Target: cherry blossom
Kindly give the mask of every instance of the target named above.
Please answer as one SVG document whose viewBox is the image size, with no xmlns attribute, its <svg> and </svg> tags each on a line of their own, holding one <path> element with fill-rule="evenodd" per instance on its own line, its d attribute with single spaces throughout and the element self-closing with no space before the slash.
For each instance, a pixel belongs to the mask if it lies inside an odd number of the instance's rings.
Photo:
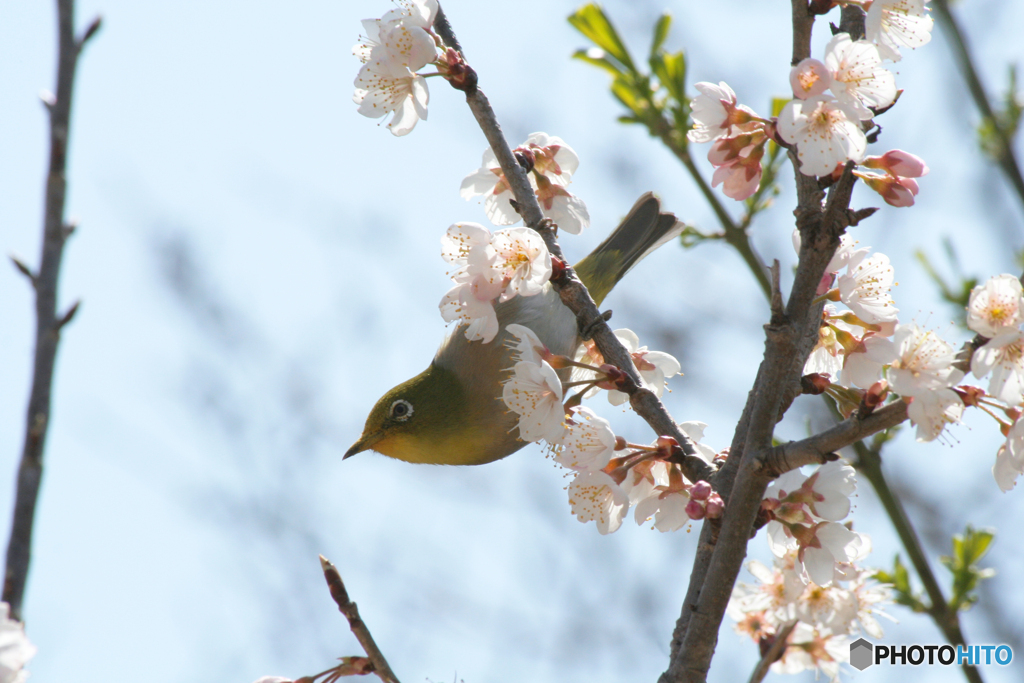
<svg viewBox="0 0 1024 683">
<path fill-rule="evenodd" d="M 386 127 L 396 136 L 402 136 L 410 133 L 420 119 L 426 120 L 429 95 L 425 79 L 412 71 L 406 66 L 390 64 L 375 58 L 361 68 L 355 82 L 354 102 L 359 105 L 357 112 L 370 118 L 379 118 L 395 113 Z"/>
<path fill-rule="evenodd" d="M 501 286 L 490 283 L 481 274 L 471 281 L 465 281 L 457 284 L 445 294 L 439 305 L 442 318 L 447 322 L 459 321 L 467 325 L 465 332 L 466 338 L 472 341 L 481 341 L 485 343 L 492 341 L 499 331 L 499 325 L 493 303 L 494 299 L 499 296 L 502 290 Z"/>
<path fill-rule="evenodd" d="M 803 60 L 790 71 L 790 83 L 795 97 L 802 99 L 823 94 L 831 85 L 832 77 L 827 66 L 817 59 L 809 58 Z"/>
<path fill-rule="evenodd" d="M 564 410 L 562 403 L 563 392 L 561 383 L 555 371 L 547 362 L 542 360 L 539 364 L 523 361 L 517 362 L 513 369 L 513 374 L 503 385 L 502 398 L 508 408 L 520 415 L 518 423 L 520 439 L 531 442 L 543 439 L 551 443 L 557 443 L 562 439 L 566 430 Z"/>
<path fill-rule="evenodd" d="M 726 83 L 722 82 L 717 85 L 707 82 L 698 82 L 693 86 L 701 93 L 689 103 L 694 126 L 687 134 L 689 140 L 696 143 L 709 142 L 718 137 L 749 130 L 753 123 L 760 121 L 754 111 L 744 105 L 738 105 L 736 95 Z"/>
<path fill-rule="evenodd" d="M 770 666 L 772 672 L 782 674 L 794 674 L 807 670 L 817 670 L 834 681 L 838 679 L 839 665 L 849 660 L 849 637 L 833 634 L 826 630 L 820 630 L 799 621 L 790 636 L 787 646 L 780 659 Z"/>
<path fill-rule="evenodd" d="M 993 476 L 997 484 L 1002 491 L 1006 492 L 1014 488 L 1017 478 L 1024 473 L 1024 419 L 1018 417 L 1009 430 L 1006 441 L 1000 448 L 997 454 L 995 463 L 992 469 Z"/>
<path fill-rule="evenodd" d="M 980 379 L 992 372 L 988 394 L 1013 406 L 1024 403 L 1024 333 L 1017 329 L 1002 332 L 991 339 L 983 346 L 975 351 L 971 360 L 971 372 Z"/>
<path fill-rule="evenodd" d="M 586 471 L 578 473 L 567 489 L 571 510 L 580 522 L 595 521 L 598 531 L 603 535 L 617 531 L 629 507 L 629 499 L 626 493 L 607 473 L 599 471 Z"/>
<path fill-rule="evenodd" d="M 837 166 L 851 160 L 858 162 L 864 157 L 867 142 L 856 111 L 832 97 L 821 95 L 801 100 L 793 100 L 786 104 L 778 118 L 778 133 L 786 142 L 797 146 L 797 155 L 800 161 L 800 171 L 806 175 L 822 176 L 831 174 Z"/>
<path fill-rule="evenodd" d="M 1015 275 L 1003 274 L 990 278 L 985 284 L 975 287 L 971 292 L 967 309 L 967 324 L 970 329 L 988 338 L 993 338 L 1004 332 L 1016 329 L 1024 320 L 1024 297 L 1020 281 Z"/>
<path fill-rule="evenodd" d="M 873 109 L 880 109 L 890 106 L 895 100 L 897 91 L 893 74 L 881 66 L 882 60 L 877 47 L 869 41 L 853 41 L 848 33 L 839 33 L 832 38 L 826 47 L 825 64 L 831 76 L 830 89 L 839 102 L 850 106 L 863 121 L 874 117 Z"/>
<path fill-rule="evenodd" d="M 442 258 L 455 268 L 449 274 L 455 282 L 459 282 L 472 279 L 473 275 L 468 273 L 469 263 L 469 254 L 474 250 L 485 249 L 490 243 L 492 236 L 489 230 L 479 224 L 470 222 L 452 224 L 441 238 L 442 252 Z"/>
<path fill-rule="evenodd" d="M 380 19 L 367 19 L 362 21 L 366 36 L 352 48 L 353 54 L 365 64 L 374 59 L 374 50 L 390 63 L 404 65 L 414 72 L 437 59 L 437 45 L 431 31 L 431 27 L 438 8 L 437 0 L 416 0 L 402 3 L 395 9 L 388 12 Z"/>
<path fill-rule="evenodd" d="M 504 288 L 500 297 L 503 302 L 515 295 L 532 296 L 542 292 L 552 273 L 550 254 L 543 240 L 537 232 L 528 228 L 512 228 L 497 231 L 492 237 L 487 248 L 472 251 L 469 256 L 469 268 L 479 267 L 487 279 L 493 284 L 502 283 Z"/>
<path fill-rule="evenodd" d="M 2 602 L 0 606 L 0 680 L 4 683 L 23 683 L 28 676 L 24 668 L 27 663 L 36 653 L 36 647 L 28 640 L 22 623 L 9 617 L 10 608 L 8 603 Z"/>
<path fill-rule="evenodd" d="M 916 441 L 925 442 L 935 440 L 942 432 L 947 424 L 954 424 L 959 422 L 962 416 L 964 405 L 958 394 L 950 389 L 942 388 L 934 388 L 927 391 L 920 392 L 913 397 L 908 407 L 908 415 L 912 424 L 917 426 Z"/>
<path fill-rule="evenodd" d="M 896 349 L 896 357 L 887 373 L 887 377 L 894 391 L 903 396 L 918 396 L 935 389 L 942 389 L 954 385 L 962 379 L 964 373 L 952 366 L 955 354 L 953 348 L 933 332 L 924 330 L 915 324 L 897 326 L 893 339 Z"/>
<path fill-rule="evenodd" d="M 571 422 L 567 423 L 568 429 L 553 450 L 555 460 L 564 467 L 579 471 L 599 471 L 606 467 L 614 455 L 616 439 L 608 421 L 601 418 L 589 408 L 580 406 L 573 409 Z"/>
<path fill-rule="evenodd" d="M 507 344 L 514 352 L 514 360 L 531 362 L 539 365 L 542 359 L 548 360 L 551 353 L 532 330 L 524 326 L 516 324 L 509 324 L 504 329 L 515 338 L 516 342 Z"/>
<path fill-rule="evenodd" d="M 577 235 L 590 224 L 589 213 L 584 203 L 565 189 L 578 167 L 579 159 L 575 151 L 560 138 L 538 132 L 530 135 L 525 143 L 513 151 L 533 165 L 528 177 L 545 216 L 552 219 L 562 230 Z M 488 148 L 483 155 L 481 167 L 464 178 L 459 195 L 468 200 L 480 196 L 484 196 L 484 211 L 495 225 L 512 225 L 522 220 L 509 201 L 514 199 L 509 185 L 492 150 Z"/>
<path fill-rule="evenodd" d="M 898 311 L 890 294 L 890 289 L 894 281 L 894 273 L 887 256 L 879 252 L 867 258 L 865 251 L 852 258 L 847 265 L 847 273 L 839 278 L 838 285 L 841 300 L 861 320 L 870 324 L 893 322 L 897 320 Z"/>
<path fill-rule="evenodd" d="M 874 0 L 868 9 L 865 21 L 866 39 L 877 44 L 881 57 L 895 61 L 901 60 L 900 46 L 915 48 L 922 46 L 930 41 L 933 21 L 926 6 L 926 0 Z"/>
<path fill-rule="evenodd" d="M 410 133 L 420 119 L 426 120 L 429 94 L 425 79 L 415 72 L 437 59 L 437 47 L 430 28 L 438 7 L 436 0 L 413 0 L 404 2 L 380 19 L 363 20 L 366 37 L 352 49 L 363 64 L 355 80 L 354 102 L 359 105 L 358 112 L 370 118 L 380 118 L 394 113 L 387 127 L 396 137 Z"/>
</svg>

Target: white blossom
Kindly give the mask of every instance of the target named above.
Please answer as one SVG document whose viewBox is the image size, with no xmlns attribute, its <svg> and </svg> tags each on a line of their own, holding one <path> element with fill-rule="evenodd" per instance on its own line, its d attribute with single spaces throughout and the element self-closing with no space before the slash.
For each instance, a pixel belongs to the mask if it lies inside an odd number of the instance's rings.
<svg viewBox="0 0 1024 683">
<path fill-rule="evenodd" d="M 908 415 L 912 424 L 917 426 L 916 440 L 920 442 L 925 442 L 934 440 L 941 434 L 947 424 L 959 423 L 965 406 L 959 396 L 952 389 L 940 388 L 933 389 L 916 393 L 908 407 Z"/>
<path fill-rule="evenodd" d="M 442 318 L 447 322 L 458 322 L 466 324 L 465 336 L 471 341 L 481 341 L 486 344 L 492 341 L 499 331 L 499 324 L 493 302 L 501 291 L 501 287 L 489 283 L 481 276 L 477 276 L 474 280 L 458 283 L 444 295 L 439 305 Z"/>
<path fill-rule="evenodd" d="M 930 41 L 933 21 L 926 6 L 926 0 L 874 0 L 868 10 L 865 20 L 866 39 L 877 44 L 882 57 L 895 61 L 901 60 L 900 46 L 915 48 L 922 46 Z"/>
<path fill-rule="evenodd" d="M 0 605 L 0 683 L 23 683 L 28 676 L 24 668 L 27 663 L 36 653 L 36 648 L 28 639 L 25 633 L 23 624 L 9 617 L 9 603 L 3 602 Z"/>
<path fill-rule="evenodd" d="M 953 348 L 933 332 L 923 330 L 915 324 L 899 325 L 894 334 L 894 342 L 897 356 L 886 374 L 894 391 L 902 396 L 918 396 L 934 389 L 942 389 L 954 385 L 962 379 L 963 372 L 951 366 L 956 357 Z"/>
<path fill-rule="evenodd" d="M 970 295 L 967 310 L 967 323 L 969 328 L 985 337 L 992 338 L 1004 332 L 1017 328 L 1024 320 L 1024 297 L 1020 280 L 1015 275 L 1003 274 L 991 278 L 985 283 L 974 288 Z"/>
<path fill-rule="evenodd" d="M 532 330 L 524 326 L 516 324 L 510 324 L 505 327 L 506 331 L 516 339 L 515 343 L 507 343 L 513 351 L 515 361 L 528 361 L 539 365 L 541 361 L 543 352 L 547 352 L 547 348 Z"/>
<path fill-rule="evenodd" d="M 1010 429 L 1005 443 L 1000 447 L 992 470 L 995 481 L 1002 491 L 1007 492 L 1015 486 L 1016 480 L 1024 471 L 1024 419 L 1018 418 Z"/>
<path fill-rule="evenodd" d="M 842 103 L 832 97 L 821 95 L 801 100 L 793 100 L 786 104 L 778 118 L 778 132 L 785 141 L 797 145 L 797 155 L 800 161 L 800 171 L 806 175 L 822 176 L 831 174 L 837 166 L 851 160 L 859 163 L 865 155 L 867 142 L 857 114 L 850 106 Z"/>
<path fill-rule="evenodd" d="M 479 267 L 492 284 L 503 283 L 504 289 L 500 297 L 503 302 L 516 294 L 524 296 L 533 296 L 542 292 L 545 284 L 549 281 L 552 271 L 550 254 L 543 240 L 537 232 L 528 228 L 511 228 L 497 231 L 492 237 L 487 249 L 470 252 L 469 268 Z"/>
<path fill-rule="evenodd" d="M 386 127 L 396 136 L 402 136 L 411 132 L 420 118 L 426 121 L 429 95 L 425 79 L 404 66 L 390 64 L 373 58 L 361 68 L 354 83 L 356 88 L 352 100 L 359 105 L 358 112 L 370 118 L 379 118 L 395 113 Z"/>
<path fill-rule="evenodd" d="M 617 439 L 608 422 L 586 407 L 580 406 L 573 409 L 572 421 L 567 424 L 567 429 L 553 451 L 555 460 L 564 467 L 579 471 L 598 471 L 607 466 L 614 454 Z"/>
<path fill-rule="evenodd" d="M 852 107 L 863 121 L 869 119 L 874 115 L 871 109 L 880 109 L 890 106 L 895 100 L 897 90 L 893 74 L 881 66 L 882 58 L 877 47 L 873 43 L 864 40 L 852 41 L 848 33 L 839 33 L 832 38 L 826 47 L 825 64 L 832 75 L 831 91 L 839 101 Z"/>
<path fill-rule="evenodd" d="M 581 522 L 595 521 L 598 530 L 602 535 L 614 532 L 620 527 L 623 518 L 629 507 L 629 498 L 623 489 L 606 473 L 599 471 L 587 471 L 578 473 L 567 489 L 571 510 Z"/>
<path fill-rule="evenodd" d="M 838 286 L 841 300 L 861 320 L 870 324 L 877 324 L 896 321 L 898 312 L 890 293 L 890 289 L 894 281 L 894 273 L 888 257 L 880 252 L 866 258 L 866 252 L 860 252 L 848 262 L 847 273 L 839 277 Z"/>
<path fill-rule="evenodd" d="M 519 415 L 518 426 L 521 440 L 533 442 L 543 439 L 551 443 L 557 443 L 563 437 L 565 430 L 564 422 L 565 418 L 562 402 L 563 389 L 555 370 L 543 359 L 539 364 L 523 361 L 517 362 L 513 369 L 513 375 L 504 383 L 502 397 L 507 407 Z"/>
<path fill-rule="evenodd" d="M 709 142 L 720 136 L 743 130 L 745 124 L 756 118 L 755 112 L 744 105 L 738 105 L 736 95 L 726 83 L 721 82 L 717 85 L 707 82 L 698 82 L 693 85 L 701 93 L 689 103 L 694 126 L 687 134 L 689 140 L 696 143 Z"/>
<path fill-rule="evenodd" d="M 1002 332 L 991 339 L 983 346 L 975 351 L 971 360 L 971 371 L 977 378 L 982 378 L 992 372 L 988 394 L 1013 406 L 1024 403 L 1024 334 L 1018 329 Z"/>
</svg>

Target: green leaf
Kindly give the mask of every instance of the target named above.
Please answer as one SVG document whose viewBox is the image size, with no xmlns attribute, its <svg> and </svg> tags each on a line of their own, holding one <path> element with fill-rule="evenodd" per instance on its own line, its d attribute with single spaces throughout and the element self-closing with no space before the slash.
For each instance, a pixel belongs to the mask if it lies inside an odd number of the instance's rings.
<svg viewBox="0 0 1024 683">
<path fill-rule="evenodd" d="M 1004 156 L 1003 135 L 1010 145 L 1018 131 L 1024 107 L 1018 96 L 1016 68 L 1013 64 L 1009 68 L 1007 89 L 1003 97 L 1004 101 L 1002 108 L 994 108 L 994 118 L 985 118 L 978 127 L 979 143 L 982 151 L 991 158 L 998 161 Z"/>
<path fill-rule="evenodd" d="M 906 566 L 902 563 L 898 554 L 894 558 L 894 567 L 892 573 L 879 570 L 874 574 L 874 578 L 881 583 L 887 583 L 892 585 L 896 602 L 910 608 L 915 612 L 925 612 L 929 610 L 921 600 L 918 594 L 914 593 L 911 587 L 909 573 Z"/>
<path fill-rule="evenodd" d="M 595 3 L 590 3 L 582 7 L 568 17 L 568 22 L 589 39 L 615 59 L 628 71 L 636 72 L 636 68 L 628 51 L 614 27 L 600 6 Z"/>
<path fill-rule="evenodd" d="M 989 530 L 976 530 L 969 524 L 963 534 L 956 534 L 952 540 L 953 552 L 951 556 L 944 556 L 939 559 L 953 573 L 953 592 L 949 602 L 950 608 L 955 611 L 968 610 L 978 599 L 976 590 L 981 581 L 994 575 L 995 571 L 990 568 L 982 568 L 978 565 L 988 550 L 994 538 L 994 532 Z"/>
<path fill-rule="evenodd" d="M 787 103 L 791 101 L 792 98 L 782 98 L 774 97 L 771 101 L 771 116 L 775 117 L 779 116 L 782 110 Z"/>
<path fill-rule="evenodd" d="M 665 11 L 659 18 L 655 25 L 653 38 L 650 51 L 651 58 L 658 53 L 667 38 L 670 30 L 672 19 L 671 15 Z"/>
<path fill-rule="evenodd" d="M 723 238 L 723 234 L 715 233 L 710 234 L 701 232 L 696 226 L 687 224 L 684 228 L 680 235 L 680 242 L 684 248 L 691 248 L 707 240 L 719 239 Z"/>
<path fill-rule="evenodd" d="M 628 109 L 638 115 L 642 115 L 644 108 L 641 98 L 641 94 L 637 90 L 636 85 L 623 76 L 619 76 L 612 83 L 611 90 L 612 94 Z"/>
<path fill-rule="evenodd" d="M 686 103 L 685 88 L 686 64 L 683 52 L 673 53 L 660 53 L 651 57 L 650 64 L 653 72 L 661 84 L 668 92 L 672 99 L 682 104 Z"/>
<path fill-rule="evenodd" d="M 602 69 L 606 71 L 615 78 L 623 74 L 621 69 L 606 56 L 608 54 L 598 48 L 592 48 L 588 49 L 580 49 L 575 52 L 572 57 Z"/>
</svg>

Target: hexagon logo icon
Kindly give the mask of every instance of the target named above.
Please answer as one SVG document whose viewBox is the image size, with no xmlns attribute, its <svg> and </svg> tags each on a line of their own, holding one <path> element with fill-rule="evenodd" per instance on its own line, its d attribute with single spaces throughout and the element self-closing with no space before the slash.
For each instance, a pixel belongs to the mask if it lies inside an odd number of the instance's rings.
<svg viewBox="0 0 1024 683">
<path fill-rule="evenodd" d="M 850 664 L 861 672 L 873 664 L 873 645 L 862 637 L 850 644 Z"/>
</svg>

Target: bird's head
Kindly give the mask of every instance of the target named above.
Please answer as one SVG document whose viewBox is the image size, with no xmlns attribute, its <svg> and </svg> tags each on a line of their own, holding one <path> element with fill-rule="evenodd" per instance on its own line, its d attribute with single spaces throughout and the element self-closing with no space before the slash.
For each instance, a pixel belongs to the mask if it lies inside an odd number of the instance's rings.
<svg viewBox="0 0 1024 683">
<path fill-rule="evenodd" d="M 385 393 L 376 403 L 367 418 L 361 437 L 345 454 L 345 458 L 366 450 L 373 450 L 393 458 L 416 463 L 455 464 L 462 454 L 474 448 L 474 427 L 466 422 L 467 406 L 466 394 L 458 377 L 451 371 L 432 363 L 425 371 Z"/>
</svg>

